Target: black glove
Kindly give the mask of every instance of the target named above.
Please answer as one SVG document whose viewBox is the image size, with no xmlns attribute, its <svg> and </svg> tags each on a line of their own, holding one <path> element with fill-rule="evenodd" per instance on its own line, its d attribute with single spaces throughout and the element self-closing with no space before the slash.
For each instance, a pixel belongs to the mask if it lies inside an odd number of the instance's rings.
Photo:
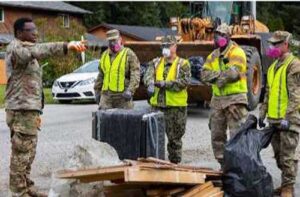
<svg viewBox="0 0 300 197">
<path fill-rule="evenodd" d="M 122 95 L 124 97 L 122 98 L 126 98 L 124 99 L 128 101 L 132 99 L 132 94 L 129 90 L 125 90 L 127 91 L 124 91 Z"/>
<path fill-rule="evenodd" d="M 164 88 L 166 86 L 166 82 L 164 81 L 157 81 L 153 84 L 157 87 L 160 88 Z"/>
<path fill-rule="evenodd" d="M 264 119 L 266 118 L 260 117 L 259 116 L 258 122 L 259 128 L 263 128 L 267 125 L 264 123 Z"/>
<path fill-rule="evenodd" d="M 153 84 L 152 84 L 148 86 L 147 91 L 148 97 L 150 98 L 154 95 L 155 89 Z"/>
<path fill-rule="evenodd" d="M 280 129 L 283 130 L 289 130 L 290 125 L 288 120 L 284 119 L 282 121 L 281 119 L 280 125 Z"/>
</svg>

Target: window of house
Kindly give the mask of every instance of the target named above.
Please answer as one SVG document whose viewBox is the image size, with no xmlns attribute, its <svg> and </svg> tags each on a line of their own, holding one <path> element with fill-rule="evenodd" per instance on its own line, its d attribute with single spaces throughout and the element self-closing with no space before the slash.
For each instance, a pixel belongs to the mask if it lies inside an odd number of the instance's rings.
<svg viewBox="0 0 300 197">
<path fill-rule="evenodd" d="M 69 19 L 69 15 L 67 14 L 63 14 L 62 17 L 63 23 L 63 27 L 68 28 L 69 28 L 69 24 L 70 26 L 69 22 L 70 24 Z"/>
<path fill-rule="evenodd" d="M 0 22 L 4 22 L 4 9 L 2 8 L 0 8 Z"/>
</svg>

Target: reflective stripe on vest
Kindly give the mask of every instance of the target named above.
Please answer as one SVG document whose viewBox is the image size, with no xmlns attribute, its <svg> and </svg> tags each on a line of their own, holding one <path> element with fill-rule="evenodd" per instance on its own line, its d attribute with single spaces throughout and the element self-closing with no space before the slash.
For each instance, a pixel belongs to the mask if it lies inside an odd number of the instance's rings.
<svg viewBox="0 0 300 197">
<path fill-rule="evenodd" d="M 247 68 L 246 56 L 244 50 L 239 47 L 235 44 L 234 45 L 233 43 L 224 56 L 224 58 L 228 58 L 229 62 L 225 64 L 221 62 L 219 57 L 214 57 L 214 55 L 215 51 L 209 55 L 204 66 L 204 68 L 209 70 L 216 71 L 224 71 L 230 68 L 230 66 L 237 66 L 240 72 L 240 79 L 237 81 L 232 83 L 228 83 L 222 88 L 218 88 L 216 84 L 212 84 L 213 95 L 216 96 L 224 96 L 242 93 L 247 93 L 248 89 L 247 88 L 247 80 L 246 76 Z"/>
<path fill-rule="evenodd" d="M 155 76 L 156 81 L 163 81 L 161 80 L 169 81 L 173 81 L 177 79 L 179 72 L 180 66 L 182 66 L 186 64 L 187 60 L 181 59 L 178 56 L 172 64 L 167 75 L 166 79 L 165 80 L 163 75 L 164 71 L 165 62 L 164 58 L 161 58 L 156 69 L 156 78 Z M 187 99 L 188 95 L 187 92 L 187 88 L 184 88 L 184 89 L 178 92 L 166 90 L 165 93 L 166 102 L 166 106 L 187 106 Z M 150 101 L 151 105 L 157 106 L 157 102 L 158 98 L 159 88 L 155 87 L 155 92 L 153 96 L 151 97 Z"/>
<path fill-rule="evenodd" d="M 270 67 L 268 71 L 267 77 L 267 81 L 269 89 L 268 104 L 268 117 L 276 119 L 280 119 L 285 117 L 286 111 L 288 105 L 288 101 L 287 80 L 287 73 L 286 73 L 288 65 L 293 61 L 294 57 L 295 56 L 291 55 L 290 56 L 286 58 L 281 66 L 275 71 L 276 63 L 277 65 L 278 61 L 277 59 Z"/>
<path fill-rule="evenodd" d="M 122 92 L 124 91 L 125 83 L 125 69 L 127 57 L 128 48 L 123 48 L 117 55 L 111 64 L 109 53 L 108 49 L 104 52 L 101 58 L 101 62 L 100 64 L 102 71 L 104 75 L 102 90 L 108 90 L 116 92 Z"/>
</svg>

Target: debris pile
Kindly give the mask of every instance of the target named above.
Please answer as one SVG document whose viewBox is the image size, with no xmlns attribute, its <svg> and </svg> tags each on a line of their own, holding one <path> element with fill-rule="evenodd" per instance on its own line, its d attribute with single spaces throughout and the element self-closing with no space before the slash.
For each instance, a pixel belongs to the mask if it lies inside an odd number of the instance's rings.
<svg viewBox="0 0 300 197">
<path fill-rule="evenodd" d="M 139 158 L 137 161 L 133 160 L 123 160 L 125 164 L 99 168 L 84 168 L 76 170 L 66 170 L 58 171 L 56 176 L 59 178 L 68 179 L 75 179 L 83 183 L 86 183 L 98 181 L 111 181 L 109 182 L 104 182 L 103 192 L 104 196 L 114 197 L 123 196 L 171 196 L 194 197 L 220 197 L 224 195 L 221 186 L 221 178 L 222 172 L 213 170 L 208 168 L 202 168 L 185 165 L 177 165 L 170 162 L 149 157 L 150 158 Z"/>
</svg>

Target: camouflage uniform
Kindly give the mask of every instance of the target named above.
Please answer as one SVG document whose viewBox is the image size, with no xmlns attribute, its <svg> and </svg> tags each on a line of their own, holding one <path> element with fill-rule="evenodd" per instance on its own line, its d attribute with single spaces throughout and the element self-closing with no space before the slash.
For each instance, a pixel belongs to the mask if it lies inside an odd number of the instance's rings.
<svg viewBox="0 0 300 197">
<path fill-rule="evenodd" d="M 39 59 L 54 55 L 62 55 L 67 53 L 67 43 L 56 43 L 36 44 L 22 41 L 15 39 L 8 46 L 5 60 L 7 67 L 8 85 L 7 83 L 5 101 L 7 123 L 11 132 L 11 138 L 12 148 L 10 170 L 10 189 L 15 195 L 22 196 L 27 196 L 30 189 L 34 184 L 29 177 L 31 169 L 31 165 L 35 157 L 37 142 L 37 135 L 40 128 L 41 121 L 40 116 L 42 105 L 42 69 L 39 65 L 38 61 Z"/>
<path fill-rule="evenodd" d="M 294 185 L 296 180 L 297 173 L 298 167 L 298 156 L 296 150 L 299 142 L 300 122 L 300 115 L 299 111 L 300 101 L 300 91 L 299 87 L 300 83 L 300 61 L 296 58 L 287 66 L 287 88 L 289 97 L 288 102 L 288 106 L 286 112 L 285 119 L 289 121 L 290 125 L 289 130 L 281 131 L 279 126 L 282 119 L 276 119 L 268 118 L 268 122 L 278 130 L 273 134 L 272 142 L 272 146 L 275 154 L 275 158 L 278 166 L 282 173 L 282 186 L 290 185 Z M 265 94 L 264 101 L 260 107 L 260 117 L 264 119 L 266 116 L 268 109 L 269 90 L 269 86 L 267 85 Z M 284 60 L 279 61 L 275 68 L 276 69 L 280 68 Z M 285 34 L 279 31 L 274 35 L 282 33 L 282 36 L 285 37 Z M 291 53 L 286 53 L 284 58 L 287 58 Z"/>
<path fill-rule="evenodd" d="M 123 92 L 114 92 L 109 90 L 103 91 L 102 90 L 103 83 L 104 77 L 104 73 L 101 68 L 100 63 L 99 65 L 99 73 L 94 86 L 95 92 L 96 94 L 101 95 L 99 106 L 99 109 L 103 109 L 120 108 L 129 109 L 133 108 L 133 104 L 132 99 L 128 101 L 122 96 Z M 125 68 L 125 86 L 124 91 L 129 90 L 131 93 L 131 95 L 134 95 L 136 89 L 138 88 L 140 80 L 140 63 L 135 53 L 130 49 L 128 49 L 127 56 L 127 58 Z M 119 52 L 115 54 L 110 52 L 109 57 L 110 55 L 110 62 L 113 62 L 116 57 L 121 50 Z M 111 30 L 112 33 L 117 33 L 117 35 L 112 35 L 118 37 L 120 33 L 116 30 Z"/>
<path fill-rule="evenodd" d="M 166 88 L 160 88 L 158 96 L 158 103 L 157 107 L 153 106 L 153 110 L 159 110 L 163 112 L 165 119 L 166 131 L 168 139 L 168 145 L 167 145 L 169 156 L 169 160 L 174 163 L 180 163 L 182 156 L 182 141 L 181 139 L 185 132 L 186 121 L 187 117 L 187 107 L 171 107 L 166 105 L 165 91 L 166 89 L 177 92 L 187 87 L 191 76 L 189 63 L 184 63 L 186 64 L 181 65 L 179 70 L 179 74 L 177 80 L 171 82 L 166 84 Z M 155 71 L 155 63 L 158 61 L 155 59 L 150 62 L 147 70 L 144 77 L 144 84 L 148 87 L 154 81 Z M 164 69 L 164 78 L 166 78 L 172 63 L 166 63 Z"/>
<path fill-rule="evenodd" d="M 211 141 L 214 154 L 215 157 L 222 166 L 223 164 L 223 157 L 224 147 L 227 140 L 227 127 L 229 130 L 229 136 L 230 138 L 235 135 L 238 129 L 245 121 L 248 114 L 247 106 L 248 102 L 246 93 L 240 93 L 224 96 L 217 96 L 213 95 L 210 105 L 211 109 L 212 109 L 209 120 L 209 128 L 211 131 Z M 229 83 L 234 82 L 226 79 L 228 78 L 235 78 L 236 72 L 227 72 L 228 75 L 221 75 L 219 71 L 215 71 L 203 68 L 201 72 L 201 80 L 206 83 L 211 84 L 217 83 L 221 82 L 226 81 L 225 84 Z M 224 57 L 227 52 L 231 46 L 235 42 L 229 41 L 228 45 L 222 53 L 219 48 L 212 52 L 214 58 L 219 58 L 218 62 L 222 61 L 220 57 Z M 208 64 L 210 60 L 207 59 L 205 64 Z M 231 61 L 229 58 L 229 64 Z"/>
</svg>

